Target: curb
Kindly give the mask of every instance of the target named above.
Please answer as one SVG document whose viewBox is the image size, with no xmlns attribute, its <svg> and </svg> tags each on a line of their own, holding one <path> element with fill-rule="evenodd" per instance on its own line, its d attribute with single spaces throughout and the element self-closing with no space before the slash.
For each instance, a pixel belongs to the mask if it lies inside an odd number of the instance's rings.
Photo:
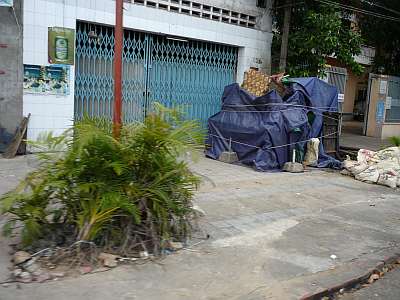
<svg viewBox="0 0 400 300">
<path fill-rule="evenodd" d="M 316 292 L 311 294 L 307 294 L 301 297 L 300 300 L 319 300 L 323 297 L 328 297 L 333 294 L 338 293 L 341 289 L 347 290 L 351 289 L 358 284 L 366 283 L 372 274 L 383 271 L 382 270 L 385 266 L 395 264 L 400 257 L 400 253 L 397 253 L 392 256 L 384 258 L 382 261 L 373 268 L 368 270 L 365 274 L 349 280 L 335 286 L 320 290 Z"/>
</svg>

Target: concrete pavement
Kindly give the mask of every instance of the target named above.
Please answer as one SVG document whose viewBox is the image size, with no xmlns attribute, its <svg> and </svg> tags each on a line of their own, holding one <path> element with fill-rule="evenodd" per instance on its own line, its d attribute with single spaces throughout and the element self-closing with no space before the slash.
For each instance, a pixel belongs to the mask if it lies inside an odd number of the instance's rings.
<svg viewBox="0 0 400 300">
<path fill-rule="evenodd" d="M 388 140 L 382 140 L 379 138 L 363 136 L 364 135 L 357 135 L 350 133 L 344 132 L 340 137 L 340 145 L 341 147 L 345 147 L 359 149 L 366 149 L 374 151 L 378 151 L 388 147 L 392 146 Z"/>
<path fill-rule="evenodd" d="M 315 170 L 301 174 L 273 173 L 259 173 L 245 167 L 230 165 L 203 158 L 191 167 L 204 178 L 204 182 L 196 196 L 195 202 L 207 213 L 199 222 L 203 232 L 211 235 L 210 239 L 196 246 L 190 251 L 183 251 L 169 256 L 160 262 L 133 266 L 123 266 L 108 272 L 40 284 L 21 285 L 19 289 L 14 285 L 0 289 L 0 300 L 39 299 L 43 300 L 56 299 L 60 300 L 89 299 L 141 299 L 152 300 L 205 299 L 209 300 L 224 299 L 250 300 L 267 299 L 298 299 L 305 295 L 342 283 L 360 275 L 380 262 L 383 258 L 399 252 L 400 192 L 380 186 L 366 184 L 334 172 Z M 0 255 L 1 273 L 6 274 L 4 262 L 9 258 L 3 250 Z M 22 159 L 13 167 L 20 170 L 26 169 L 26 160 Z M 2 183 L 0 192 L 6 192 L 7 184 Z M 203 234 L 199 232 L 194 234 L 194 241 Z M 4 162 L 0 160 L 0 171 Z"/>
</svg>

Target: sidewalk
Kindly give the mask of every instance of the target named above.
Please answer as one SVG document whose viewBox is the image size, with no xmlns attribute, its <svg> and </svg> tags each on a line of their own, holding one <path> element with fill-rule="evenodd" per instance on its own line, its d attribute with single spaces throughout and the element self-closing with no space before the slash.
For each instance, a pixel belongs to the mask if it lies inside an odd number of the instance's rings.
<svg viewBox="0 0 400 300">
<path fill-rule="evenodd" d="M 381 186 L 365 184 L 335 172 L 315 170 L 301 174 L 275 173 L 259 173 L 245 167 L 226 164 L 203 158 L 192 168 L 205 179 L 194 201 L 207 213 L 200 223 L 203 230 L 212 236 L 209 240 L 188 251 L 183 251 L 169 256 L 160 262 L 134 266 L 122 266 L 112 271 L 40 284 L 0 287 L 0 300 L 44 300 L 125 299 L 162 300 L 197 299 L 217 300 L 299 299 L 303 296 L 341 283 L 364 273 L 384 258 L 398 252 L 400 239 L 399 224 L 400 199 L 399 192 Z M 0 270 L 2 279 L 7 273 L 5 262 L 9 259 L 7 252 L 1 249 Z M 15 170 L 24 170 L 27 160 L 22 159 L 14 165 Z M 3 176 L 0 180 L 0 193 L 6 191 L 8 183 L 3 182 Z M 0 159 L 0 174 L 5 166 Z"/>
<path fill-rule="evenodd" d="M 379 138 L 363 136 L 364 135 L 358 135 L 344 132 L 340 137 L 340 146 L 343 147 L 359 149 L 366 149 L 374 151 L 378 151 L 390 146 L 390 143 L 386 140 L 382 140 Z"/>
<path fill-rule="evenodd" d="M 374 151 L 380 150 L 386 146 L 391 144 L 386 140 L 381 140 L 380 138 L 364 136 L 363 133 L 363 122 L 353 121 L 345 121 L 342 126 L 342 133 L 340 137 L 340 146 L 349 148 L 362 149 L 366 149 Z"/>
</svg>

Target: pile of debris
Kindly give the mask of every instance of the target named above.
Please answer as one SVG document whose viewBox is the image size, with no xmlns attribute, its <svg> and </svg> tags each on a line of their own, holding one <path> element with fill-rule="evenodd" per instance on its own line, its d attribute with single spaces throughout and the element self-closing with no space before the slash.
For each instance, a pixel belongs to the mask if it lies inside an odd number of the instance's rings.
<svg viewBox="0 0 400 300">
<path fill-rule="evenodd" d="M 35 282 L 40 283 L 50 280 L 56 280 L 70 275 L 96 273 L 106 271 L 125 263 L 140 262 L 156 259 L 154 255 L 150 254 L 146 251 L 140 251 L 136 257 L 125 257 L 105 252 L 101 252 L 97 249 L 92 247 L 83 247 L 80 245 L 77 252 L 71 248 L 46 248 L 32 255 L 25 251 L 18 251 L 14 253 L 12 259 L 13 265 L 10 280 L 2 282 L 7 284 L 12 282 L 27 283 Z M 165 249 L 163 250 L 163 254 L 168 255 L 187 248 L 182 242 L 166 241 Z M 92 243 L 81 241 L 87 244 Z"/>
<path fill-rule="evenodd" d="M 33 256 L 27 252 L 23 251 L 17 251 L 13 256 L 13 260 L 14 266 L 12 272 L 12 280 L 10 281 L 15 281 L 23 283 L 29 283 L 34 281 L 39 283 L 44 281 L 57 279 L 65 276 L 65 272 L 60 272 L 53 270 L 56 266 L 50 266 L 46 269 L 38 262 L 39 256 Z"/>
<path fill-rule="evenodd" d="M 400 187 L 400 147 L 392 147 L 376 152 L 364 149 L 358 150 L 357 161 L 352 160 L 348 157 L 344 164 L 345 169 L 342 173 L 346 175 L 352 175 L 357 180 L 370 183 L 375 183 L 393 188 Z"/>
</svg>

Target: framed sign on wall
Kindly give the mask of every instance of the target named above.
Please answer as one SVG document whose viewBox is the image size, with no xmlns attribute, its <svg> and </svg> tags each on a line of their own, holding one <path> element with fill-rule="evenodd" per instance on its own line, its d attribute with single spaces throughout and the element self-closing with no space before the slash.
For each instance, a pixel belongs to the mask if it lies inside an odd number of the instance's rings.
<svg viewBox="0 0 400 300">
<path fill-rule="evenodd" d="M 24 65 L 24 93 L 40 94 L 55 95 L 65 96 L 69 94 L 69 66 L 59 65 L 46 66 L 32 65 Z"/>
<path fill-rule="evenodd" d="M 75 30 L 67 28 L 57 27 L 48 27 L 48 59 L 49 63 L 54 64 L 58 64 L 73 65 L 75 56 Z"/>
</svg>

